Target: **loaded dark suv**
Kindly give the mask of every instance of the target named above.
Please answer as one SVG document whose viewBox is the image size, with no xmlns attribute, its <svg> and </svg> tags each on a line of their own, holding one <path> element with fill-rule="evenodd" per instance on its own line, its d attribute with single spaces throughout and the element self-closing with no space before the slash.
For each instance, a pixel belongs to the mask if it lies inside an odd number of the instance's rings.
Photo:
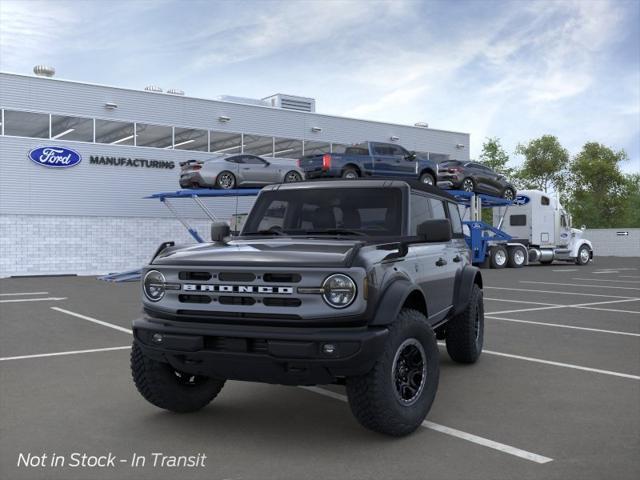
<svg viewBox="0 0 640 480">
<path fill-rule="evenodd" d="M 218 394 L 227 379 L 295 385 L 345 384 L 352 412 L 366 428 L 392 435 L 407 435 L 420 425 L 433 403 L 439 379 L 439 355 L 436 337 L 444 339 L 450 356 L 457 362 L 474 363 L 480 355 L 483 343 L 482 278 L 477 268 L 472 267 L 455 199 L 437 188 L 416 181 L 382 180 L 332 180 L 267 186 L 259 195 L 239 237 L 230 238 L 228 225 L 213 224 L 211 243 L 180 247 L 164 243 L 143 273 L 144 316 L 133 323 L 134 339 L 131 364 L 135 383 L 142 396 L 157 407 L 184 413 L 204 408 Z"/>
<path fill-rule="evenodd" d="M 477 162 L 453 160 L 447 160 L 439 164 L 438 177 L 438 182 L 451 182 L 451 188 L 472 192 L 482 193 L 495 196 L 499 196 L 509 200 L 515 199 L 516 193 L 515 187 L 508 181 L 504 175 L 496 172 L 490 168 Z"/>
</svg>

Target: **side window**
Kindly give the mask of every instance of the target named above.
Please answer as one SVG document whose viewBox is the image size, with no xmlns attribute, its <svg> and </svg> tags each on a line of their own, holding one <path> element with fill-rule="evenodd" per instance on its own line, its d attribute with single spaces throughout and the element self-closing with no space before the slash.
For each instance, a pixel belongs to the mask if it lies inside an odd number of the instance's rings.
<svg viewBox="0 0 640 480">
<path fill-rule="evenodd" d="M 457 205 L 449 201 L 448 206 L 449 212 L 449 216 L 452 228 L 452 233 L 455 235 L 463 235 L 463 227 L 461 221 L 460 213 Z"/>
<path fill-rule="evenodd" d="M 563 227 L 567 227 L 567 223 L 565 215 L 563 214 L 560 219 L 561 221 L 561 226 Z"/>
<path fill-rule="evenodd" d="M 542 196 L 541 199 L 541 205 L 546 206 L 550 205 L 550 199 L 548 197 L 544 196 Z"/>
<path fill-rule="evenodd" d="M 445 213 L 444 205 L 443 201 L 432 198 L 428 198 L 429 202 L 431 206 L 432 216 L 433 219 L 446 219 L 447 217 Z"/>
<path fill-rule="evenodd" d="M 394 149 L 391 147 L 386 145 L 380 144 L 374 144 L 374 151 L 376 155 L 391 155 L 395 154 L 393 153 Z"/>
<path fill-rule="evenodd" d="M 526 215 L 521 214 L 519 215 L 511 215 L 510 218 L 510 226 L 526 226 Z"/>
<path fill-rule="evenodd" d="M 411 204 L 410 206 L 411 210 L 410 233 L 413 236 L 417 235 L 417 226 L 423 222 L 432 218 L 431 208 L 428 197 L 416 194 L 411 194 Z"/>
<path fill-rule="evenodd" d="M 243 161 L 243 157 L 239 156 L 233 156 L 235 157 L 230 157 L 226 159 L 227 162 L 234 163 L 244 163 Z"/>
<path fill-rule="evenodd" d="M 401 147 L 399 146 L 390 146 L 389 149 L 391 153 L 390 154 L 394 156 L 397 156 L 404 157 L 409 153 Z"/>
<path fill-rule="evenodd" d="M 248 155 L 250 156 L 244 156 L 243 159 L 243 163 L 247 164 L 258 165 L 264 165 L 265 161 L 258 157 Z"/>
</svg>

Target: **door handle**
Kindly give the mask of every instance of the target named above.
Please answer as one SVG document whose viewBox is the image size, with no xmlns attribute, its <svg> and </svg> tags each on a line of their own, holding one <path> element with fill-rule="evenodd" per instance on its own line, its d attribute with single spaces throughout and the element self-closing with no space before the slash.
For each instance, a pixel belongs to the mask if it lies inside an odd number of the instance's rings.
<svg viewBox="0 0 640 480">
<path fill-rule="evenodd" d="M 457 255 L 453 258 L 453 262 L 459 263 L 462 259 L 459 255 Z"/>
<path fill-rule="evenodd" d="M 446 265 L 448 263 L 445 259 L 441 258 L 440 258 L 435 262 L 436 266 L 440 267 Z"/>
</svg>

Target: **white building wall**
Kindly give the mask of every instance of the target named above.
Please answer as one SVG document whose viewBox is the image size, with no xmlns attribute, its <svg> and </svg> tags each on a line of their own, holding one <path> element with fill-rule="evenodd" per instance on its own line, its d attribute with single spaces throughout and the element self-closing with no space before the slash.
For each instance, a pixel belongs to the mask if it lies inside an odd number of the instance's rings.
<svg viewBox="0 0 640 480">
<path fill-rule="evenodd" d="M 585 233 L 584 237 L 592 242 L 594 250 L 594 257 L 603 256 L 636 257 L 640 257 L 640 228 L 618 228 L 616 229 L 587 229 Z"/>
</svg>

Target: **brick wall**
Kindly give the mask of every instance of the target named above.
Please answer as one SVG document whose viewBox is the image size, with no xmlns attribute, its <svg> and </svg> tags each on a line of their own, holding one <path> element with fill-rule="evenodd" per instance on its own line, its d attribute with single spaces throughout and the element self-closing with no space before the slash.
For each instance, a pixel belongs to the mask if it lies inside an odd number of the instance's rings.
<svg viewBox="0 0 640 480">
<path fill-rule="evenodd" d="M 95 217 L 77 216 L 0 215 L 0 277 L 19 275 L 74 274 L 90 275 L 124 271 L 138 268 L 147 263 L 159 244 L 165 241 L 174 241 L 179 244 L 195 243 L 187 231 L 176 219 L 167 218 Z M 209 237 L 210 222 L 202 219 L 190 220 L 190 224 L 205 238 Z"/>
</svg>

